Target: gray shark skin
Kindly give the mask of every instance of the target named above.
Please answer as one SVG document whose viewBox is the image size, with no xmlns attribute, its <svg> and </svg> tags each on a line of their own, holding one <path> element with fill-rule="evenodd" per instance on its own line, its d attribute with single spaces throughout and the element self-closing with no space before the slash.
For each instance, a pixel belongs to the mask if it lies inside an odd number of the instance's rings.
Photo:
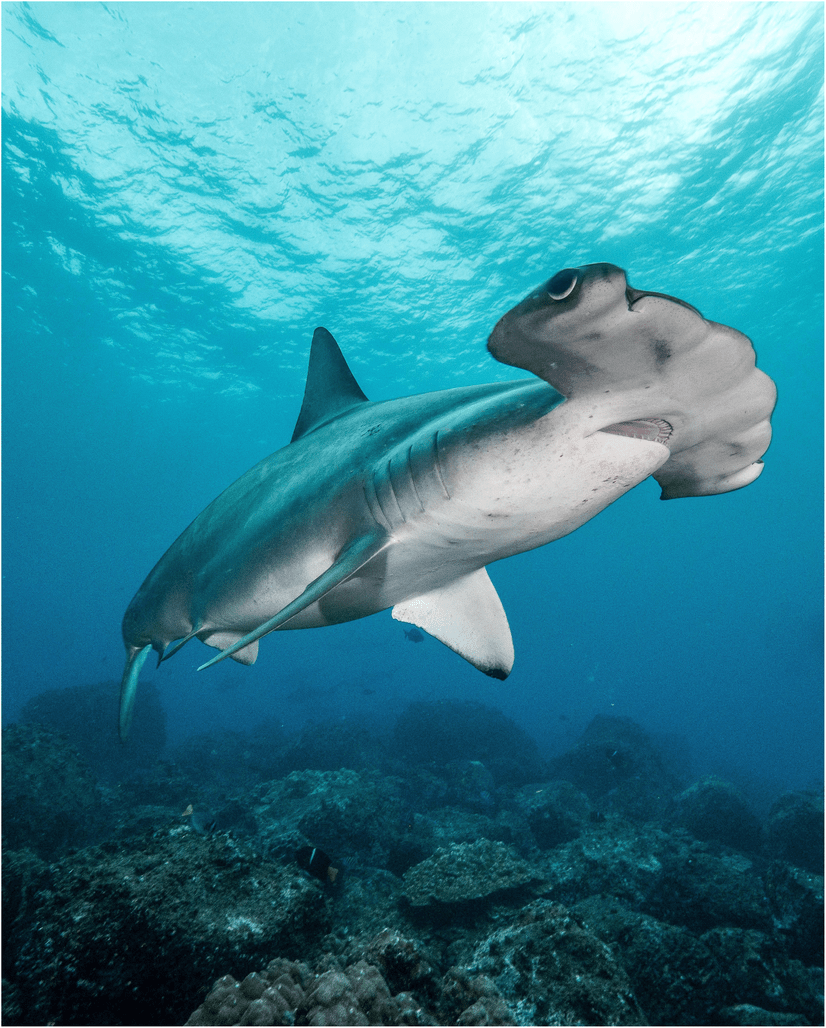
<svg viewBox="0 0 826 1028">
<path fill-rule="evenodd" d="M 426 630 L 489 676 L 504 679 L 515 659 L 507 617 L 485 569 L 493 561 L 546 544 L 575 530 L 651 474 L 660 482 L 663 498 L 718 494 L 745 486 L 759 476 L 771 433 L 769 420 L 777 395 L 772 381 L 756 368 L 752 342 L 731 328 L 707 321 L 691 306 L 673 297 L 631 289 L 621 269 L 605 263 L 561 271 L 499 320 L 487 344 L 495 359 L 532 372 L 537 378 L 454 389 L 377 402 L 367 401 L 330 333 L 319 327 L 313 337 L 305 395 L 292 441 L 246 473 L 203 511 L 162 557 L 131 601 L 122 622 L 127 659 L 121 686 L 120 734 L 125 737 L 131 720 L 140 670 L 151 649 L 164 661 L 194 637 L 221 651 L 202 668 L 228 657 L 249 665 L 256 660 L 259 638 L 275 630 L 328 626 L 392 608 L 393 618 Z"/>
</svg>

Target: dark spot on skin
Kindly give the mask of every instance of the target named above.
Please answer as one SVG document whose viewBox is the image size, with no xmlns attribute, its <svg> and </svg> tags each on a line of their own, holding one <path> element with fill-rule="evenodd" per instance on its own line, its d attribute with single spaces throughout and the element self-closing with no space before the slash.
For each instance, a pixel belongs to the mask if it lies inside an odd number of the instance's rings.
<svg viewBox="0 0 826 1028">
<path fill-rule="evenodd" d="M 669 360 L 672 355 L 670 348 L 666 342 L 662 340 L 657 340 L 654 345 L 654 354 L 657 365 L 660 366 Z"/>
</svg>

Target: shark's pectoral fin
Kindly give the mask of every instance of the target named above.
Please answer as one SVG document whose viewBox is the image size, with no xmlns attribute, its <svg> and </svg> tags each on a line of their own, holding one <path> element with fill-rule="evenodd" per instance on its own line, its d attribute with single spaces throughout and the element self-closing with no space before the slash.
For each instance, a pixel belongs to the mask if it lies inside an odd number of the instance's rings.
<svg viewBox="0 0 826 1028">
<path fill-rule="evenodd" d="M 484 567 L 443 587 L 402 602 L 392 608 L 393 619 L 412 624 L 423 629 L 442 642 L 477 668 L 492 677 L 503 679 L 509 675 L 514 661 L 514 649 L 507 617 L 501 601 Z"/>
<path fill-rule="evenodd" d="M 245 635 L 238 638 L 220 653 L 197 669 L 202 670 L 228 657 L 233 657 L 249 647 L 248 653 L 258 655 L 251 647 L 263 636 L 281 627 L 300 612 L 319 600 L 328 592 L 357 573 L 366 564 L 391 544 L 392 538 L 388 533 L 381 531 L 358 538 L 342 550 L 332 566 L 309 584 L 301 594 L 270 619 Z M 211 638 L 220 638 L 220 633 L 216 632 Z M 241 657 L 242 662 L 248 662 Z"/>
<path fill-rule="evenodd" d="M 139 649 L 130 647 L 126 665 L 124 669 L 121 685 L 119 723 L 119 732 L 121 740 L 125 740 L 132 720 L 140 672 L 152 648 L 152 644 L 150 643 Z"/>
</svg>

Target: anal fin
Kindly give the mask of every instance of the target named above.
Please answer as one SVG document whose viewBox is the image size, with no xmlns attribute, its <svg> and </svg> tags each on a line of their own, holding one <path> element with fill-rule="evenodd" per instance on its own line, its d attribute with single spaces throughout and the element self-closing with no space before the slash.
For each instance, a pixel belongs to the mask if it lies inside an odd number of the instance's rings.
<svg viewBox="0 0 826 1028">
<path fill-rule="evenodd" d="M 500 599 L 485 569 L 481 568 L 440 588 L 402 602 L 393 607 L 392 615 L 394 619 L 417 626 L 436 638 L 477 668 L 492 677 L 503 679 L 509 675 L 514 662 L 514 649 L 508 621 Z"/>
<path fill-rule="evenodd" d="M 378 554 L 391 544 L 392 538 L 388 533 L 381 531 L 358 538 L 343 549 L 331 567 L 310 583 L 301 594 L 270 619 L 235 641 L 221 652 L 198 668 L 202 670 L 215 664 L 227 657 L 232 657 L 264 636 L 281 627 L 303 610 L 320 599 L 334 588 L 354 575 Z"/>
<path fill-rule="evenodd" d="M 223 650 L 232 646 L 242 638 L 241 633 L 217 632 L 205 637 L 202 641 L 211 646 Z M 227 655 L 234 660 L 245 665 L 253 665 L 258 657 L 258 639 Z"/>
</svg>

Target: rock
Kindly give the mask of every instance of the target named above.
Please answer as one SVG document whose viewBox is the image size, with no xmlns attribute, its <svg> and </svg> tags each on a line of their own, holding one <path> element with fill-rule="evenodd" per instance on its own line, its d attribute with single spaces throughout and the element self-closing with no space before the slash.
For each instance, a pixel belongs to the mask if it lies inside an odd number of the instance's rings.
<svg viewBox="0 0 826 1028">
<path fill-rule="evenodd" d="M 292 859 L 296 849 L 304 845 L 318 846 L 330 855 L 334 862 L 357 855 L 359 863 L 380 868 L 386 867 L 392 851 L 400 845 L 408 831 L 407 804 L 403 801 L 398 780 L 373 771 L 356 771 L 341 769 L 336 771 L 296 770 L 281 780 L 271 783 L 253 812 L 259 827 L 263 845 L 272 856 L 287 860 Z"/>
<path fill-rule="evenodd" d="M 250 733 L 218 729 L 186 738 L 176 746 L 171 755 L 178 772 L 186 777 L 191 787 L 196 784 L 208 793 L 204 799 L 229 790 L 248 790 L 264 781 L 274 779 L 284 773 L 284 755 L 290 743 L 280 726 L 271 722 L 263 722 Z"/>
<path fill-rule="evenodd" d="M 764 877 L 765 888 L 772 911 L 775 927 L 787 941 L 791 954 L 805 964 L 822 967 L 824 950 L 824 878 L 781 861 L 775 861 L 767 868 Z"/>
<path fill-rule="evenodd" d="M 611 896 L 593 896 L 577 904 L 573 911 L 582 918 L 583 926 L 612 946 L 628 975 L 638 1002 L 652 1025 L 712 1025 L 717 1023 L 721 992 L 725 989 L 725 975 L 708 946 L 697 938 L 686 928 L 667 924 L 647 915 L 632 911 Z"/>
<path fill-rule="evenodd" d="M 741 1003 L 749 1003 L 785 1014 L 801 1011 L 799 1024 L 807 1024 L 819 1013 L 822 1001 L 819 994 L 820 972 L 790 960 L 777 940 L 768 932 L 732 927 L 713 929 L 698 937 L 686 928 L 670 925 L 644 914 L 635 913 L 609 897 L 592 897 L 575 907 L 585 926 L 613 947 L 627 971 L 640 1005 L 653 1024 L 731 1024 L 722 1009 Z"/>
<path fill-rule="evenodd" d="M 661 857 L 662 875 L 646 901 L 645 911 L 662 920 L 675 924 L 680 924 L 698 932 L 717 926 L 768 929 L 771 924 L 771 913 L 760 876 L 754 863 L 743 855 L 735 853 L 712 853 L 704 843 L 695 842 L 666 851 Z"/>
<path fill-rule="evenodd" d="M 419 939 L 411 935 L 404 935 L 396 929 L 385 928 L 367 941 L 358 940 L 351 945 L 347 952 L 348 961 L 368 960 L 378 966 L 393 993 L 405 992 L 430 993 L 437 963 L 435 957 Z"/>
<path fill-rule="evenodd" d="M 445 976 L 442 988 L 442 1003 L 443 1023 L 459 1025 L 485 1026 L 492 1025 L 513 1025 L 517 1024 L 505 1000 L 499 993 L 491 979 L 484 975 L 472 975 L 458 967 L 451 967 Z"/>
<path fill-rule="evenodd" d="M 743 1003 L 723 1008 L 720 1013 L 720 1025 L 759 1026 L 765 1028 L 772 1026 L 797 1026 L 812 1023 L 807 1021 L 799 1014 L 788 1014 L 766 1010 L 750 1004 Z"/>
<path fill-rule="evenodd" d="M 92 685 L 48 690 L 33 697 L 22 708 L 19 719 L 20 723 L 38 723 L 64 736 L 90 766 L 96 777 L 105 782 L 120 781 L 138 768 L 150 766 L 160 758 L 166 743 L 166 718 L 156 686 L 150 681 L 138 693 L 132 730 L 125 744 L 117 734 L 120 682 L 111 681 Z"/>
<path fill-rule="evenodd" d="M 598 825 L 572 842 L 563 844 L 548 852 L 542 863 L 546 884 L 542 894 L 561 903 L 574 904 L 598 893 L 610 894 L 631 909 L 651 915 L 659 920 L 701 931 L 717 925 L 728 924 L 762 928 L 770 926 L 771 916 L 761 880 L 752 862 L 740 854 L 709 852 L 709 845 L 677 836 L 650 826 L 637 827 L 620 821 L 610 821 L 604 825 Z"/>
<path fill-rule="evenodd" d="M 802 1017 L 798 1024 L 822 1022 L 822 996 L 823 973 L 821 969 L 805 968 L 799 961 L 789 960 L 775 938 L 766 932 L 727 927 L 713 929 L 703 934 L 701 940 L 710 950 L 725 975 L 725 989 L 720 997 L 730 1005 L 747 1004 L 781 1014 Z"/>
<path fill-rule="evenodd" d="M 734 786 L 710 775 L 686 790 L 677 797 L 677 823 L 688 830 L 695 838 L 705 841 L 716 840 L 740 851 L 755 852 L 759 849 L 761 840 L 761 828 L 756 816 L 749 808 L 744 797 Z"/>
<path fill-rule="evenodd" d="M 410 904 L 415 907 L 424 907 L 436 904 L 455 904 L 485 899 L 496 893 L 520 888 L 538 880 L 537 872 L 505 844 L 482 839 L 474 843 L 455 844 L 438 850 L 433 856 L 409 869 L 404 876 L 405 887 L 404 892 Z"/>
<path fill-rule="evenodd" d="M 586 795 L 569 781 L 554 781 L 523 788 L 518 795 L 518 802 L 539 849 L 546 850 L 577 838 L 591 823 L 592 808 Z"/>
<path fill-rule="evenodd" d="M 478 703 L 451 701 L 427 702 L 420 701 L 410 705 L 399 717 L 394 728 L 391 751 L 399 758 L 412 764 L 431 764 L 445 766 L 455 761 L 479 761 L 491 773 L 497 785 L 519 785 L 542 779 L 543 767 L 535 741 L 513 721 L 501 712 Z"/>
<path fill-rule="evenodd" d="M 550 763 L 555 778 L 571 782 L 585 793 L 598 810 L 606 814 L 617 813 L 636 821 L 645 821 L 661 817 L 666 812 L 677 789 L 676 779 L 665 769 L 663 761 L 646 733 L 629 719 L 598 715 L 591 722 L 573 749 Z"/>
<path fill-rule="evenodd" d="M 81 851 L 51 867 L 49 886 L 31 899 L 24 921 L 18 918 L 19 947 L 14 955 L 14 976 L 29 1023 L 98 1024 L 140 1023 L 157 1025 L 160 1010 L 168 1024 L 181 1023 L 196 1005 L 199 990 L 228 964 L 262 963 L 274 950 L 303 951 L 330 928 L 330 903 L 320 885 L 294 867 L 286 868 L 262 862 L 252 850 L 225 836 L 201 837 L 185 827 L 146 841 L 145 848 L 111 846 Z"/>
<path fill-rule="evenodd" d="M 824 815 L 823 798 L 813 793 L 800 792 L 783 795 L 771 807 L 765 828 L 766 850 L 772 857 L 786 860 L 803 869 L 822 876 L 824 871 Z"/>
<path fill-rule="evenodd" d="M 9 849 L 30 849 L 44 859 L 52 859 L 67 848 L 91 841 L 100 825 L 101 805 L 97 782 L 88 765 L 63 736 L 38 724 L 11 724 L 2 730 L 3 751 L 2 774 L 2 823 L 3 843 Z"/>
<path fill-rule="evenodd" d="M 310 723 L 301 732 L 298 738 L 283 756 L 283 772 L 311 769 L 325 771 L 335 771 L 343 768 L 357 770 L 382 767 L 385 760 L 384 746 L 377 740 L 356 720 L 341 717 L 331 720 Z"/>
<path fill-rule="evenodd" d="M 511 922 L 493 932 L 476 949 L 468 972 L 487 976 L 506 1001 L 516 1024 L 523 1025 L 644 1025 L 648 1022 L 637 1001 L 626 973 L 607 945 L 583 927 L 581 920 L 561 906 L 545 901 L 537 901 L 524 908 Z"/>
</svg>

